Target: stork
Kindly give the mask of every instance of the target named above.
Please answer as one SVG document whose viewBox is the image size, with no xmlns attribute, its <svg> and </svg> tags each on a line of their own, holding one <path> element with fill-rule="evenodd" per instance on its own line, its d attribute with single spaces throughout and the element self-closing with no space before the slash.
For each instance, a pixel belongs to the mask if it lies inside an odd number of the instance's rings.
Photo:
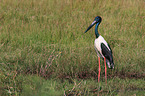
<svg viewBox="0 0 145 96">
<path fill-rule="evenodd" d="M 110 69 L 113 69 L 114 68 L 114 64 L 113 60 L 112 51 L 109 45 L 105 40 L 98 32 L 98 27 L 102 20 L 103 19 L 99 16 L 98 16 L 96 17 L 95 18 L 93 22 L 87 29 L 85 32 L 85 33 L 89 30 L 96 24 L 95 28 L 95 32 L 96 38 L 94 42 L 94 47 L 98 57 L 99 67 L 98 72 L 99 70 L 98 77 L 98 83 L 100 80 L 100 70 L 101 72 L 100 63 L 100 58 L 104 59 L 105 71 L 105 80 L 107 85 L 107 70 L 106 63 Z"/>
</svg>

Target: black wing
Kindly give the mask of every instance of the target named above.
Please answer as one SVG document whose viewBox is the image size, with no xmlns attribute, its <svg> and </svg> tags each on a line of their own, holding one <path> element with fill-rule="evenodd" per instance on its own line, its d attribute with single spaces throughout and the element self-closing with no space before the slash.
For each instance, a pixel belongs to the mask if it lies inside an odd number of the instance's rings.
<svg viewBox="0 0 145 96">
<path fill-rule="evenodd" d="M 112 51 L 110 45 L 108 44 L 109 49 L 110 48 L 112 54 Z"/>
<path fill-rule="evenodd" d="M 103 53 L 104 57 L 110 61 L 110 63 L 113 63 L 113 60 L 112 51 L 109 45 L 110 51 L 103 42 L 102 44 L 101 42 L 102 55 Z"/>
</svg>

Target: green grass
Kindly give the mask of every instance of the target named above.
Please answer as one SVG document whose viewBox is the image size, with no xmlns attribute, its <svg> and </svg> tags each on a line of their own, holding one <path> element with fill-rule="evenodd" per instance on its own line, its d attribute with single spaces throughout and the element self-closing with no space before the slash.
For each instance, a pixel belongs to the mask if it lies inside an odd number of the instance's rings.
<svg viewBox="0 0 145 96">
<path fill-rule="evenodd" d="M 100 94 L 99 95 L 131 96 L 132 95 L 143 96 L 145 89 L 144 79 L 145 73 L 144 63 L 145 37 L 145 11 L 144 0 L 131 0 L 123 1 L 107 0 L 103 1 L 99 0 L 60 0 L 15 0 L 11 1 L 7 0 L 1 0 L 0 7 L 0 77 L 0 95 L 16 96 L 20 95 L 25 96 L 49 96 L 76 95 L 87 96 Z M 98 71 L 97 56 L 94 49 L 94 42 L 95 36 L 93 27 L 88 33 L 84 34 L 84 32 L 94 19 L 98 15 L 102 17 L 102 22 L 99 27 L 99 33 L 102 35 L 112 48 L 115 65 L 115 69 L 111 70 L 108 69 L 108 84 L 105 86 L 104 77 L 104 66 L 101 66 L 101 81 L 98 85 L 97 78 Z"/>
</svg>

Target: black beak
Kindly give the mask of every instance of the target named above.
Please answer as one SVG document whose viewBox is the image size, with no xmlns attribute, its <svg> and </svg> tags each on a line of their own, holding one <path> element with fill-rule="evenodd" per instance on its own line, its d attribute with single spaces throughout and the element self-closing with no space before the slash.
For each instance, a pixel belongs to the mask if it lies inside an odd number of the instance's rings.
<svg viewBox="0 0 145 96">
<path fill-rule="evenodd" d="M 96 21 L 93 21 L 93 22 L 87 29 L 84 33 L 85 33 L 93 27 L 96 23 Z"/>
</svg>

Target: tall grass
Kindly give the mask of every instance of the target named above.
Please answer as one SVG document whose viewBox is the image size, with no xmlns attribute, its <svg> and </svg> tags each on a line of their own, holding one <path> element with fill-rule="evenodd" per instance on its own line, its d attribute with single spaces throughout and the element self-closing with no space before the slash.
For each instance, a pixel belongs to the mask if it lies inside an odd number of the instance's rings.
<svg viewBox="0 0 145 96">
<path fill-rule="evenodd" d="M 44 91 L 44 95 L 48 95 L 45 90 L 49 90 L 51 85 L 46 85 L 52 83 L 52 88 L 51 95 L 77 94 L 80 95 L 79 92 L 89 95 L 90 94 L 99 94 L 95 92 L 91 93 L 87 93 L 94 89 L 98 86 L 97 79 L 98 66 L 97 61 L 97 57 L 94 48 L 94 41 L 95 37 L 93 27 L 86 35 L 84 32 L 94 19 L 94 17 L 99 15 L 103 18 L 102 22 L 99 27 L 99 32 L 111 46 L 113 53 L 115 65 L 115 69 L 111 71 L 108 68 L 109 83 L 115 86 L 119 83 L 125 85 L 121 88 L 128 90 L 135 92 L 132 88 L 137 88 L 135 84 L 128 88 L 125 84 L 130 84 L 127 82 L 134 82 L 127 79 L 123 84 L 123 80 L 117 78 L 135 78 L 140 80 L 136 80 L 138 86 L 140 86 L 144 79 L 143 76 L 145 76 L 144 61 L 144 49 L 145 47 L 144 42 L 145 28 L 142 27 L 145 26 L 145 14 L 144 10 L 145 8 L 143 0 L 126 0 L 128 1 L 120 0 L 122 1 L 108 0 L 103 1 L 97 0 L 84 0 L 86 1 L 78 0 L 40 0 L 42 1 L 34 0 L 15 0 L 11 1 L 7 0 L 1 0 L 0 7 L 0 76 L 0 90 L 2 95 L 24 95 L 33 93 L 33 92 L 42 94 L 36 90 L 40 90 Z M 107 90 L 108 94 L 114 94 L 123 95 L 118 91 L 122 89 L 114 89 L 110 84 L 110 90 L 104 89 L 102 90 Z M 82 82 L 78 80 L 82 80 L 85 84 L 80 87 L 74 82 Z M 103 82 L 104 72 L 104 66 L 100 66 L 102 67 L 101 77 Z M 62 81 L 59 88 L 54 83 Z M 36 87 L 36 86 L 41 88 L 28 89 L 31 87 Z M 29 85 L 29 81 L 37 81 L 30 84 Z M 94 87 L 84 87 L 93 85 L 94 83 Z M 53 93 L 58 89 L 58 93 Z M 144 90 L 143 86 L 139 87 Z M 69 79 L 70 81 L 66 81 L 65 79 Z M 46 83 L 42 83 L 44 79 Z M 115 93 L 111 93 L 115 90 Z M 103 94 L 107 94 L 104 91 Z M 130 94 L 128 93 L 122 93 L 125 94 Z M 67 89 L 65 86 L 66 83 Z M 116 81 L 118 82 L 112 83 Z M 48 86 L 48 88 L 44 88 Z M 125 90 L 122 92 L 126 92 Z"/>
</svg>

